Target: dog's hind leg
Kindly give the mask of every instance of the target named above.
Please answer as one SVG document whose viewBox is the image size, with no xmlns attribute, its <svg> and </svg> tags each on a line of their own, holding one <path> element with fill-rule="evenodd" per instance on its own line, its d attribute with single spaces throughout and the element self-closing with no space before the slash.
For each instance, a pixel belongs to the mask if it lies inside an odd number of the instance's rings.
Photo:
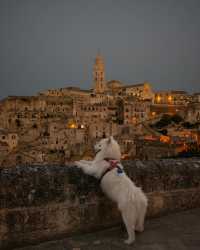
<svg viewBox="0 0 200 250">
<path fill-rule="evenodd" d="M 147 203 L 145 202 L 141 202 L 140 206 L 139 206 L 137 214 L 137 218 L 135 230 L 139 232 L 143 232 L 144 230 L 144 223 L 147 207 Z"/>
<path fill-rule="evenodd" d="M 128 235 L 128 239 L 124 241 L 126 244 L 130 244 L 134 242 L 135 238 L 135 221 L 136 223 L 135 212 L 130 210 L 133 210 L 128 207 L 123 207 L 125 208 L 121 209 L 122 216 L 124 223 L 125 224 Z"/>
</svg>

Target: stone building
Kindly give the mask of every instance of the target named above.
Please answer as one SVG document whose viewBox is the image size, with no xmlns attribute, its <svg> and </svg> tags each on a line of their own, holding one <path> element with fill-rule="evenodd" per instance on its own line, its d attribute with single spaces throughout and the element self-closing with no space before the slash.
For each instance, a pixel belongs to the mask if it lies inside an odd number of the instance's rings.
<svg viewBox="0 0 200 250">
<path fill-rule="evenodd" d="M 158 104 L 173 105 L 186 105 L 190 102 L 191 98 L 191 97 L 187 92 L 183 91 L 157 91 L 159 92 L 155 92 L 154 99 L 154 104 Z"/>
<path fill-rule="evenodd" d="M 138 159 L 146 159 L 144 160 L 153 159 L 164 158 L 171 157 L 175 156 L 177 154 L 175 146 L 170 144 L 159 142 L 161 141 L 145 140 L 137 140 L 136 145 L 136 156 L 134 156 Z"/>
<path fill-rule="evenodd" d="M 144 83 L 129 85 L 124 86 L 123 88 L 123 92 L 125 96 L 132 96 L 136 97 L 140 100 L 153 100 L 154 96 L 154 94 L 152 90 L 151 86 L 148 82 L 144 82 Z"/>
<path fill-rule="evenodd" d="M 196 103 L 200 103 L 200 93 L 194 93 L 192 96 L 192 102 Z"/>
<path fill-rule="evenodd" d="M 68 147 L 77 143 L 84 143 L 85 137 L 85 129 L 83 128 L 81 128 L 70 126 L 70 124 L 65 121 L 63 122 L 54 121 L 49 125 L 48 136 L 49 137 L 48 146 L 50 149 L 63 150 L 67 150 L 70 148 Z"/>
<path fill-rule="evenodd" d="M 185 118 L 187 121 L 192 123 L 196 123 L 200 122 L 200 93 L 194 93 L 192 97 L 192 101 L 188 104 L 187 108 L 187 112 L 185 114 Z"/>
<path fill-rule="evenodd" d="M 17 112 L 34 111 L 44 111 L 46 105 L 45 100 L 37 96 L 10 96 L 1 101 L 1 102 L 4 112 L 6 111 L 9 112 L 13 111 Z"/>
<path fill-rule="evenodd" d="M 68 97 L 66 96 L 61 98 L 57 97 L 49 97 L 45 98 L 46 105 L 45 112 L 51 114 L 51 113 L 56 114 L 64 114 L 66 116 L 71 116 L 72 114 L 73 101 L 71 97 Z"/>
<path fill-rule="evenodd" d="M 185 116 L 185 113 L 187 109 L 187 107 L 190 103 L 192 99 L 190 95 L 187 92 L 183 91 L 157 91 L 154 96 L 153 103 L 150 108 L 151 119 L 152 118 L 161 114 L 166 114 L 173 115 L 177 114 L 183 117 Z"/>
<path fill-rule="evenodd" d="M 146 122 L 160 114 L 166 113 L 173 114 L 179 113 L 184 114 L 187 109 L 187 120 L 196 122 L 199 121 L 199 115 L 200 111 L 199 104 L 199 95 L 197 92 L 192 98 L 185 91 L 163 91 L 154 93 L 150 83 L 146 82 L 128 85 L 118 80 L 106 80 L 105 73 L 105 64 L 102 56 L 98 54 L 95 59 L 92 72 L 93 80 L 92 85 L 90 90 L 84 90 L 77 87 L 66 87 L 55 89 L 51 89 L 41 92 L 36 96 L 10 96 L 0 102 L 0 144 L 0 154 L 5 156 L 9 153 L 8 161 L 12 164 L 23 163 L 63 163 L 71 158 L 80 157 L 87 157 L 87 154 L 92 155 L 91 149 L 96 140 L 113 135 L 117 138 L 121 146 L 124 157 L 129 156 L 134 157 L 136 154 L 136 136 L 140 136 L 144 139 L 153 137 L 157 138 Z M 157 147 L 150 145 L 152 155 L 156 154 Z M 168 156 L 168 151 L 164 150 Z M 5 157 L 2 162 L 5 163 Z M 153 147 L 155 151 L 153 154 Z"/>
<path fill-rule="evenodd" d="M 125 101 L 124 104 L 124 123 L 127 124 L 135 124 L 148 120 L 150 112 L 150 106 L 151 102 L 147 101 L 143 101 L 135 99 L 136 100 L 130 101 Z"/>
<path fill-rule="evenodd" d="M 1 167 L 4 161 L 7 157 L 9 155 L 10 149 L 10 148 L 7 142 L 3 141 L 0 140 L 0 165 Z"/>
<path fill-rule="evenodd" d="M 76 105 L 75 117 L 76 121 L 79 126 L 84 125 L 86 126 L 90 124 L 91 123 L 98 123 L 99 120 L 104 120 L 105 122 L 108 118 L 108 105 L 107 105 L 104 103 L 94 103 L 93 105 L 89 103 L 90 104 L 86 103 L 87 104 Z"/>
<path fill-rule="evenodd" d="M 9 146 L 9 150 L 11 151 L 15 148 L 17 147 L 19 138 L 18 139 L 18 134 L 13 132 L 8 131 L 4 129 L 0 129 L 0 141 L 7 144 Z"/>
<path fill-rule="evenodd" d="M 200 102 L 192 102 L 194 103 L 190 103 L 187 108 L 187 111 L 185 117 L 187 121 L 193 123 L 200 122 Z"/>
<path fill-rule="evenodd" d="M 94 138 L 98 139 L 108 137 L 111 135 L 116 136 L 118 133 L 118 129 L 119 129 L 116 123 L 110 122 L 106 122 L 102 120 L 101 119 L 98 123 L 94 123 L 90 124 L 89 129 L 89 134 L 90 138 L 94 139 Z"/>
</svg>

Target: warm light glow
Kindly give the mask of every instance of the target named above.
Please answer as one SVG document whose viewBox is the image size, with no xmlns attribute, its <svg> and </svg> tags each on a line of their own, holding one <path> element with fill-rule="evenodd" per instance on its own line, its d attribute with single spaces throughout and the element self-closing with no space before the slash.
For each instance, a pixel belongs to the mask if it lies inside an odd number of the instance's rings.
<svg viewBox="0 0 200 250">
<path fill-rule="evenodd" d="M 170 143 L 170 137 L 169 136 L 161 135 L 160 137 L 160 141 L 164 143 Z"/>
<path fill-rule="evenodd" d="M 155 116 L 156 114 L 156 112 L 152 112 L 152 116 Z"/>
<path fill-rule="evenodd" d="M 172 100 L 172 96 L 170 96 L 172 95 L 168 96 L 168 101 L 171 102 Z"/>
<path fill-rule="evenodd" d="M 161 97 L 158 95 L 156 99 L 158 103 L 159 102 L 161 101 Z"/>
<path fill-rule="evenodd" d="M 77 125 L 74 121 L 70 120 L 67 125 L 68 128 L 73 129 L 77 128 Z"/>
<path fill-rule="evenodd" d="M 76 128 L 76 124 L 74 123 L 70 124 L 69 127 L 73 129 Z"/>
<path fill-rule="evenodd" d="M 84 127 L 84 125 L 82 123 L 81 126 L 82 130 Z"/>
</svg>

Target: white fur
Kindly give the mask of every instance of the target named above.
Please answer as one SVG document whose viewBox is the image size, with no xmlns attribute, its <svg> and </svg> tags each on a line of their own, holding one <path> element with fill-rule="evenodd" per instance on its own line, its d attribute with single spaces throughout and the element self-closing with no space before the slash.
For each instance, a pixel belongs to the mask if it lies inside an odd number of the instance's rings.
<svg viewBox="0 0 200 250">
<path fill-rule="evenodd" d="M 145 195 L 140 188 L 136 187 L 135 185 L 125 173 L 125 172 L 119 175 L 116 168 L 106 173 L 101 182 L 101 187 L 105 194 L 106 193 L 109 198 L 117 203 L 118 207 L 121 212 L 123 220 L 127 230 L 128 238 L 124 243 L 131 244 L 135 239 L 135 231 L 143 232 L 144 228 L 144 220 L 147 208 L 147 199 Z M 119 144 L 111 137 L 106 139 L 102 139 L 100 142 L 95 145 L 95 149 L 97 153 L 93 161 L 89 161 L 81 160 L 74 163 L 83 170 L 86 174 L 95 176 L 96 178 L 100 178 L 105 171 L 111 165 L 103 159 L 107 158 L 114 159 L 120 161 L 121 156 Z M 124 167 L 120 164 L 121 168 Z"/>
</svg>

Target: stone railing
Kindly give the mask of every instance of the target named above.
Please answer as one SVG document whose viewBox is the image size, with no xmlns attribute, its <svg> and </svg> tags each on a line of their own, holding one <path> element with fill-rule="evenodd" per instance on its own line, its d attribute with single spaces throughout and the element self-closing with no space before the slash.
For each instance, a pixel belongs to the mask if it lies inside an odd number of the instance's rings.
<svg viewBox="0 0 200 250">
<path fill-rule="evenodd" d="M 13 168 L 5 168 L 0 170 L 0 249 L 8 248 L 11 249 L 14 247 L 62 237 L 71 235 L 74 233 L 81 233 L 113 226 L 121 224 L 121 218 L 116 206 L 104 196 L 101 191 L 97 180 L 92 177 L 84 175 L 81 170 L 73 166 L 20 166 Z M 142 187 L 149 197 L 148 217 L 159 216 L 169 212 L 182 210 L 196 207 L 200 207 L 200 159 L 179 159 L 177 160 L 167 159 L 165 160 L 143 161 L 124 161 L 123 164 L 127 173 L 134 181 L 137 185 Z"/>
</svg>

